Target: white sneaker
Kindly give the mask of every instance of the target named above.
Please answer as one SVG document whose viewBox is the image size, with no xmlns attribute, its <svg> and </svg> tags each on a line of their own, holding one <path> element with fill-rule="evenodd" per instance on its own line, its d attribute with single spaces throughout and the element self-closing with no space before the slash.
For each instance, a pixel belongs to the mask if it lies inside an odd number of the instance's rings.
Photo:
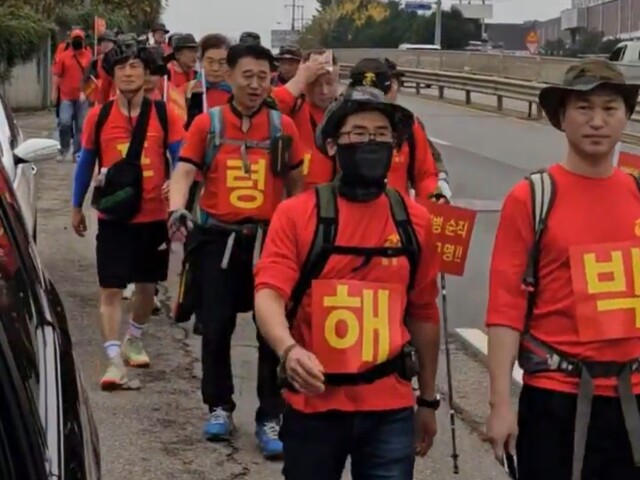
<svg viewBox="0 0 640 480">
<path fill-rule="evenodd" d="M 135 284 L 129 284 L 123 291 L 122 298 L 128 300 L 132 298 L 135 288 Z"/>
</svg>

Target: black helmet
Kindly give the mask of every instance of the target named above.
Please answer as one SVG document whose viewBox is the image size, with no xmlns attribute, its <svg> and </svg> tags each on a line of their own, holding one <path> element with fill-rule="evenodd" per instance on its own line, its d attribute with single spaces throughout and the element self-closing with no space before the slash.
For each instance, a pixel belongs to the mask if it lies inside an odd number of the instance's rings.
<svg viewBox="0 0 640 480">
<path fill-rule="evenodd" d="M 113 78 L 114 72 L 116 66 L 124 64 L 129 61 L 135 59 L 141 60 L 144 65 L 145 69 L 149 69 L 152 65 L 150 54 L 147 47 L 141 46 L 136 42 L 119 42 L 110 50 L 105 55 L 103 61 L 103 68 L 108 76 Z"/>
<path fill-rule="evenodd" d="M 352 114 L 364 111 L 379 111 L 389 119 L 393 131 L 399 143 L 403 142 L 412 129 L 415 117 L 411 111 L 386 99 L 383 93 L 379 89 L 361 86 L 349 88 L 326 110 L 323 120 L 316 130 L 315 142 L 317 147 L 323 154 L 327 155 L 326 140 L 332 138 L 336 138 L 346 118 Z"/>
</svg>

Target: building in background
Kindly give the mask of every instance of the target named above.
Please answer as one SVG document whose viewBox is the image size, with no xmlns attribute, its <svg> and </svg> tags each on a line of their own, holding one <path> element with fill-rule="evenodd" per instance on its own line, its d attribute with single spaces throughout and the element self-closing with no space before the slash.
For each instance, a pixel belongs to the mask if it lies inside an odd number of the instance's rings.
<svg viewBox="0 0 640 480">
<path fill-rule="evenodd" d="M 619 38 L 623 39 L 640 38 L 640 0 L 572 0 L 572 7 L 561 12 L 560 21 L 560 27 L 563 32 L 567 32 L 572 42 L 576 41 L 581 32 L 588 31 L 602 32 L 606 38 Z"/>
</svg>

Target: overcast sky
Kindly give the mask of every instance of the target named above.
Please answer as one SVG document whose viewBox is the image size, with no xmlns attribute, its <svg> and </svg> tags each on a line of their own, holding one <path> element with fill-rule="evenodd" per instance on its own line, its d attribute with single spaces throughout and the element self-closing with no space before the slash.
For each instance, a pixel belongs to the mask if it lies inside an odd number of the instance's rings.
<svg viewBox="0 0 640 480">
<path fill-rule="evenodd" d="M 199 37 L 207 33 L 220 32 L 237 38 L 240 33 L 245 30 L 255 31 L 261 34 L 264 42 L 268 45 L 270 41 L 270 29 L 275 28 L 289 29 L 291 24 L 291 9 L 285 9 L 285 4 L 290 4 L 292 0 L 169 0 L 169 6 L 164 17 L 165 22 L 172 31 L 189 32 Z M 545 19 L 558 16 L 561 10 L 570 6 L 571 0 L 493 0 L 494 22 L 516 22 L 535 19 Z M 304 5 L 304 16 L 309 19 L 314 13 L 316 6 L 315 0 L 296 0 L 297 5 Z M 446 7 L 460 0 L 442 0 Z"/>
</svg>

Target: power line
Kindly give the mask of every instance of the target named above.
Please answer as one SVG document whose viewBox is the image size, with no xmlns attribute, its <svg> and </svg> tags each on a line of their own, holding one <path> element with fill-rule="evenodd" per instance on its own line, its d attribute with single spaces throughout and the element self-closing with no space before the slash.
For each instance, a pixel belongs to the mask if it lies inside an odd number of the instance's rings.
<svg viewBox="0 0 640 480">
<path fill-rule="evenodd" d="M 304 5 L 297 4 L 296 0 L 292 0 L 292 3 L 284 5 L 286 9 L 291 8 L 291 31 L 296 31 L 302 29 L 304 22 Z"/>
</svg>

